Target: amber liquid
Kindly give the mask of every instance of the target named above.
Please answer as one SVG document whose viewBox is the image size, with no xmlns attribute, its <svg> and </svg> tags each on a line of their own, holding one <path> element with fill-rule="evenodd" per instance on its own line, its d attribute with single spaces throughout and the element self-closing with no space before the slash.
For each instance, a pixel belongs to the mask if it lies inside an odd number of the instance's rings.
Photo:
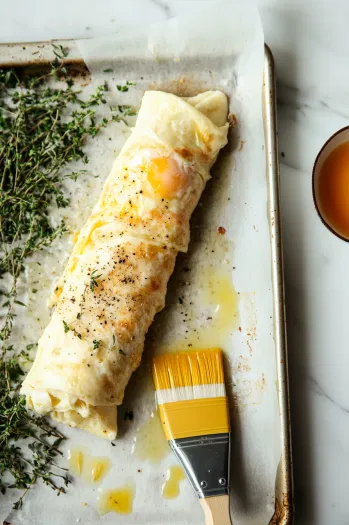
<svg viewBox="0 0 349 525">
<path fill-rule="evenodd" d="M 319 174 L 317 193 L 317 198 L 319 210 L 324 220 L 336 233 L 349 240 L 349 141 L 343 143 L 332 151 L 324 162 Z"/>
</svg>

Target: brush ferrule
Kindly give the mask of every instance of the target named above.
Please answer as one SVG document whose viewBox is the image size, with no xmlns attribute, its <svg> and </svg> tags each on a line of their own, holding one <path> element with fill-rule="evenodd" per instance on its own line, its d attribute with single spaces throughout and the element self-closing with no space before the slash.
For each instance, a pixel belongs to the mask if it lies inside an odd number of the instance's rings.
<svg viewBox="0 0 349 525">
<path fill-rule="evenodd" d="M 169 442 L 172 449 L 182 464 L 193 487 L 200 498 L 229 494 L 229 470 L 230 448 L 230 433 L 215 434 L 170 440 Z"/>
</svg>

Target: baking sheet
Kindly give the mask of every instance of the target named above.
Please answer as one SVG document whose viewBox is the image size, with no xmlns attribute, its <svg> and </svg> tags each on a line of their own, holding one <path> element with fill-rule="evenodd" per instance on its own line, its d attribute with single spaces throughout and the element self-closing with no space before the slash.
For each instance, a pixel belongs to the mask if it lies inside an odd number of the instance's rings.
<svg viewBox="0 0 349 525">
<path fill-rule="evenodd" d="M 80 520 L 86 523 L 183 524 L 203 523 L 202 511 L 187 482 L 182 482 L 180 496 L 172 501 L 161 498 L 161 489 L 168 467 L 176 463 L 170 453 L 157 464 L 139 458 L 133 452 L 138 428 L 148 421 L 155 409 L 150 367 L 152 355 L 167 348 L 182 348 L 189 344 L 201 346 L 222 346 L 227 355 L 226 368 L 231 404 L 233 433 L 232 462 L 232 515 L 235 524 L 268 523 L 275 510 L 275 478 L 281 455 L 280 425 L 275 354 L 271 247 L 262 109 L 263 36 L 257 12 L 251 7 L 220 3 L 212 10 L 200 11 L 199 19 L 172 20 L 150 29 L 127 31 L 101 39 L 76 43 L 93 76 L 80 79 L 85 95 L 104 80 L 109 84 L 108 103 L 120 103 L 120 95 L 114 86 L 127 80 L 136 82 L 136 86 L 122 95 L 122 103 L 138 105 L 145 88 L 162 89 L 184 95 L 190 95 L 208 89 L 221 89 L 230 96 L 230 109 L 239 121 L 232 132 L 229 145 L 221 155 L 213 171 L 213 178 L 207 188 L 192 222 L 192 239 L 188 255 L 180 256 L 168 292 L 166 310 L 158 316 L 148 336 L 143 362 L 133 377 L 126 392 L 124 407 L 119 412 L 120 435 L 115 446 L 76 430 L 63 430 L 70 437 L 66 447 L 84 445 L 95 455 L 110 456 L 114 468 L 101 484 L 102 488 L 120 486 L 129 483 L 135 488 L 134 512 L 127 516 L 109 514 L 100 519 L 96 513 L 98 488 L 86 486 L 78 480 L 65 496 L 58 498 L 48 489 L 39 486 L 29 493 L 23 510 L 11 516 L 11 524 L 70 524 Z M 72 205 L 68 219 L 73 232 L 81 227 L 98 195 L 114 158 L 131 130 L 122 124 L 114 124 L 89 146 L 89 175 L 67 190 L 72 192 Z M 73 243 L 68 237 L 44 254 L 41 295 L 27 298 L 32 306 L 32 314 L 18 321 L 28 342 L 36 340 L 48 319 L 46 300 L 52 285 L 52 274 L 59 275 Z M 231 310 L 231 323 L 215 325 L 215 298 L 210 297 L 210 290 L 223 284 L 234 299 L 223 297 L 224 307 Z M 37 260 L 32 260 L 25 278 L 29 287 L 37 271 Z M 134 421 L 123 421 L 124 410 L 133 408 Z M 219 225 L 226 229 L 224 236 L 217 233 Z M 113 69 L 112 73 L 104 73 L 104 69 Z"/>
</svg>

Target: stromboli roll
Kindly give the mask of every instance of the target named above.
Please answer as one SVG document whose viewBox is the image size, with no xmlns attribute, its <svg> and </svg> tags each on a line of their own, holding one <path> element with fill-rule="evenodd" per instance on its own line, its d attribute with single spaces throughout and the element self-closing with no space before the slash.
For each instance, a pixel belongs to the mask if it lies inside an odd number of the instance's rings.
<svg viewBox="0 0 349 525">
<path fill-rule="evenodd" d="M 122 401 L 125 388 L 132 373 L 139 364 L 147 331 L 155 316 L 164 306 L 168 279 L 172 273 L 178 251 L 187 251 L 189 239 L 189 220 L 209 177 L 209 171 L 220 150 L 227 142 L 227 98 L 219 91 L 208 92 L 186 99 L 162 92 L 148 91 L 144 95 L 135 128 L 116 160 L 99 199 L 78 238 L 56 293 L 53 315 L 40 340 L 35 361 L 23 383 L 22 393 L 26 395 L 27 406 L 41 414 L 48 414 L 57 420 L 110 439 L 116 436 L 116 408 Z"/>
</svg>

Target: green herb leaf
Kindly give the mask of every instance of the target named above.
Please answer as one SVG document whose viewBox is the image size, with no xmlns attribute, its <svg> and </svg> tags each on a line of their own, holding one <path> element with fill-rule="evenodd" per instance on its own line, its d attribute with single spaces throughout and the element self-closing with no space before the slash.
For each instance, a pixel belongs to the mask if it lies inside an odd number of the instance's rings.
<svg viewBox="0 0 349 525">
<path fill-rule="evenodd" d="M 36 347 L 37 345 L 37 343 L 32 343 L 27 345 L 26 344 L 26 349 L 29 351 Z"/>
<path fill-rule="evenodd" d="M 113 72 L 113 69 L 111 68 L 109 68 L 102 71 L 105 73 L 109 73 Z"/>
<path fill-rule="evenodd" d="M 111 111 L 116 111 L 120 112 L 123 116 L 133 116 L 137 114 L 136 109 L 133 107 L 129 105 L 120 105 L 116 106 L 112 106 L 110 107 Z"/>
<path fill-rule="evenodd" d="M 68 56 L 68 48 L 65 48 L 61 45 L 52 44 L 52 48 L 53 46 L 55 56 L 60 59 Z"/>
<path fill-rule="evenodd" d="M 93 348 L 94 350 L 99 348 L 101 344 L 101 341 L 97 340 L 93 340 Z"/>
<path fill-rule="evenodd" d="M 90 289 L 93 293 L 96 286 L 97 288 L 99 285 L 97 281 L 97 280 L 103 275 L 101 274 L 96 275 L 97 270 L 93 270 L 90 276 Z"/>
<path fill-rule="evenodd" d="M 117 85 L 117 90 L 121 92 L 126 92 L 128 91 L 130 86 L 132 86 L 137 85 L 133 82 L 131 82 L 127 81 L 125 85 Z"/>
<path fill-rule="evenodd" d="M 19 355 L 19 359 L 20 359 L 25 362 L 31 362 L 34 360 L 30 357 L 29 353 L 22 350 Z M 30 345 L 27 345 L 27 349 L 28 347 Z"/>
<path fill-rule="evenodd" d="M 87 164 L 88 159 L 84 150 L 86 141 L 95 136 L 114 118 L 96 115 L 96 107 L 106 104 L 107 84 L 99 86 L 87 100 L 80 100 L 67 64 L 62 61 L 67 55 L 67 48 L 53 43 L 55 57 L 48 72 L 38 75 L 24 76 L 13 69 L 0 69 L 0 293 L 6 300 L 2 306 L 7 309 L 1 319 L 0 334 L 0 494 L 13 488 L 24 490 L 23 494 L 14 504 L 15 509 L 21 508 L 25 493 L 40 479 L 59 494 L 64 493 L 70 479 L 58 471 L 55 458 L 62 453 L 59 449 L 63 436 L 44 418 L 27 411 L 24 395 L 19 395 L 23 373 L 20 364 L 32 359 L 29 353 L 37 344 L 28 344 L 26 350 L 9 345 L 17 309 L 26 306 L 17 299 L 20 278 L 28 258 L 48 247 L 68 230 L 63 220 L 57 227 L 52 224 L 50 215 L 52 207 L 65 207 L 70 204 L 65 188 L 66 178 L 75 180 L 87 170 L 69 170 L 70 163 L 81 162 Z M 101 276 L 94 273 L 90 289 L 95 289 Z M 71 328 L 64 320 L 63 325 L 66 334 Z M 83 303 L 77 318 L 82 317 Z M 54 79 L 59 79 L 59 84 L 54 84 Z M 87 282 L 85 292 L 90 287 Z"/>
</svg>

